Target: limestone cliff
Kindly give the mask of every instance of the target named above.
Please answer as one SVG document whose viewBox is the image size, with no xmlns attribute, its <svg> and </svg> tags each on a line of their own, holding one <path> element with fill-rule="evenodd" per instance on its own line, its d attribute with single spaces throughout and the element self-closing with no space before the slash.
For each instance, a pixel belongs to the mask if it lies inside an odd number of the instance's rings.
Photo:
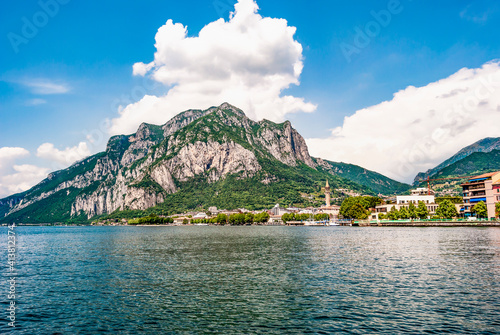
<svg viewBox="0 0 500 335">
<path fill-rule="evenodd" d="M 50 174 L 44 181 L 17 197 L 0 200 L 0 207 L 5 215 L 32 212 L 44 204 L 62 200 L 70 216 L 84 215 L 89 218 L 98 215 L 126 209 L 145 209 L 163 202 L 166 195 L 177 192 L 179 183 L 186 182 L 195 177 L 202 177 L 209 183 L 217 182 L 229 175 L 237 174 L 239 178 L 250 178 L 263 169 L 259 160 L 266 159 L 275 159 L 288 166 L 296 166 L 302 163 L 314 169 L 317 165 L 309 155 L 305 141 L 289 122 L 278 124 L 265 120 L 256 122 L 247 118 L 243 112 L 230 104 L 225 103 L 218 107 L 213 107 L 206 110 L 189 110 L 176 116 L 162 126 L 142 123 L 135 134 L 114 136 L 109 140 L 106 151 L 87 158 L 66 169 Z M 262 183 L 268 184 L 278 179 L 270 173 L 265 172 Z"/>
</svg>

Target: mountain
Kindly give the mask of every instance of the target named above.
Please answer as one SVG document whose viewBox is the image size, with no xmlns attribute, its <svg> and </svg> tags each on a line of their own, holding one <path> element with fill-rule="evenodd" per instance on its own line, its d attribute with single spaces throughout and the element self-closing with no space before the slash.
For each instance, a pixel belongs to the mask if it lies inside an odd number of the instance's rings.
<svg viewBox="0 0 500 335">
<path fill-rule="evenodd" d="M 410 190 L 410 185 L 398 182 L 380 174 L 366 169 L 356 165 L 340 162 L 333 162 L 319 158 L 314 160 L 329 173 L 342 177 L 367 187 L 379 194 L 400 194 Z"/>
<path fill-rule="evenodd" d="M 494 150 L 490 152 L 476 152 L 440 170 L 434 175 L 436 178 L 440 178 L 462 176 L 472 176 L 500 170 L 500 150 Z"/>
<path fill-rule="evenodd" d="M 500 150 L 500 138 L 485 138 L 478 141 L 473 144 L 462 149 L 454 155 L 445 161 L 434 168 L 430 169 L 426 172 L 421 172 L 416 176 L 414 180 L 414 185 L 425 179 L 435 176 L 438 172 L 455 163 L 469 156 L 474 153 L 479 152 L 487 153 L 496 150 Z"/>
<path fill-rule="evenodd" d="M 189 110 L 179 114 L 162 126 L 142 123 L 135 134 L 112 136 L 105 151 L 89 157 L 63 170 L 52 173 L 43 181 L 26 192 L 0 200 L 0 214 L 7 214 L 1 221 L 12 222 L 52 222 L 85 221 L 93 217 L 120 211 L 146 210 L 162 214 L 191 209 L 206 209 L 210 206 L 230 209 L 244 207 L 251 209 L 270 207 L 278 202 L 287 205 L 318 205 L 323 203 L 321 188 L 328 179 L 333 190 L 333 199 L 341 199 L 345 190 L 361 194 L 391 193 L 400 184 L 382 176 L 355 166 L 337 168 L 334 163 L 310 157 L 305 141 L 288 121 L 278 124 L 266 120 L 255 122 L 246 117 L 242 111 L 224 102 L 221 106 L 203 110 Z M 376 181 L 372 190 L 368 185 L 371 177 Z M 365 176 L 356 176 L 357 171 Z"/>
</svg>

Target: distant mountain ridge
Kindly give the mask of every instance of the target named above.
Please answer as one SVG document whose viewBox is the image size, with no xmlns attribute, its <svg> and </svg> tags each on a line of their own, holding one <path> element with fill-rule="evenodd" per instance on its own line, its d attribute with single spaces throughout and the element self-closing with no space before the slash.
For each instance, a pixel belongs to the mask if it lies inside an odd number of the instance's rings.
<svg viewBox="0 0 500 335">
<path fill-rule="evenodd" d="M 434 176 L 437 178 L 464 176 L 471 176 L 500 170 L 500 150 L 493 150 L 489 152 L 475 152 L 464 158 L 438 171 Z"/>
<path fill-rule="evenodd" d="M 400 194 L 408 191 L 409 185 L 391 179 L 377 172 L 371 171 L 356 165 L 340 162 L 334 162 L 317 158 L 315 161 L 333 175 L 336 175 L 348 179 L 364 186 L 368 187 L 379 194 Z"/>
<path fill-rule="evenodd" d="M 454 155 L 445 161 L 434 168 L 427 171 L 417 174 L 414 180 L 414 184 L 418 184 L 419 182 L 435 175 L 440 171 L 453 164 L 469 156 L 474 153 L 479 152 L 486 153 L 490 152 L 494 150 L 500 150 L 500 137 L 495 138 L 485 138 L 476 142 L 473 144 L 462 149 Z"/>
<path fill-rule="evenodd" d="M 63 170 L 52 173 L 43 181 L 26 192 L 0 200 L 0 216 L 7 215 L 0 221 L 15 222 L 60 222 L 74 220 L 86 221 L 90 218 L 119 211 L 148 210 L 163 214 L 183 210 L 205 209 L 212 205 L 221 208 L 268 208 L 278 202 L 286 204 L 318 205 L 323 202 L 321 188 L 328 179 L 333 190 L 345 189 L 364 194 L 391 194 L 409 186 L 354 165 L 324 161 L 310 156 L 304 139 L 291 125 L 289 121 L 279 124 L 266 120 L 256 122 L 250 119 L 239 109 L 225 102 L 220 107 L 212 107 L 206 110 L 189 110 L 179 114 L 162 126 L 142 123 L 135 134 L 112 136 L 105 151 L 89 157 Z"/>
</svg>

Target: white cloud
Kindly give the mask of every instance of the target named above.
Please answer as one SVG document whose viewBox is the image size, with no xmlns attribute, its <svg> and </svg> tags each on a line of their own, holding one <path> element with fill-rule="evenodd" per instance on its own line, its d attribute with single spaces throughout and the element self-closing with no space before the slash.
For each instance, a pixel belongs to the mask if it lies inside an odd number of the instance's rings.
<svg viewBox="0 0 500 335">
<path fill-rule="evenodd" d="M 332 160 L 353 163 L 374 170 L 401 181 L 411 182 L 417 173 L 433 167 L 442 162 L 464 147 L 469 145 L 482 138 L 500 136 L 500 60 L 484 64 L 481 68 L 473 69 L 464 68 L 449 77 L 419 88 L 411 86 L 394 94 L 393 99 L 355 112 L 352 116 L 346 117 L 342 126 L 332 130 L 331 137 L 322 139 L 316 138 L 306 140 L 312 155 Z"/>
<path fill-rule="evenodd" d="M 29 151 L 23 148 L 19 147 L 0 147 L 0 171 L 7 166 L 13 161 L 17 159 L 29 156 Z"/>
<path fill-rule="evenodd" d="M 56 83 L 51 81 L 47 79 L 26 79 L 21 82 L 21 84 L 28 87 L 32 93 L 37 94 L 44 95 L 59 94 L 63 94 L 69 92 L 71 88 L 67 84 L 63 83 Z"/>
<path fill-rule="evenodd" d="M 23 148 L 17 147 L 0 147 L 0 198 L 16 193 L 24 191 L 28 189 L 43 179 L 47 175 L 48 169 L 38 167 L 31 165 L 16 165 L 13 163 L 17 160 L 25 158 L 29 156 L 29 151 Z"/>
<path fill-rule="evenodd" d="M 47 176 L 49 170 L 46 168 L 39 167 L 32 165 L 25 164 L 23 165 L 15 165 L 11 168 L 14 170 L 10 173 L 4 174 L 0 174 L 0 198 L 4 197 L 27 190 L 42 180 Z"/>
<path fill-rule="evenodd" d="M 244 110 L 249 117 L 256 119 L 266 118 L 276 121 L 283 121 L 286 114 L 298 112 L 313 112 L 317 107 L 299 98 L 288 95 L 282 96 L 282 91 L 293 84 L 298 85 L 303 66 L 301 44 L 294 40 L 296 28 L 288 26 L 287 20 L 282 19 L 264 18 L 257 13 L 259 6 L 252 0 L 239 0 L 228 22 L 221 19 L 206 25 L 196 37 L 187 37 L 187 27 L 179 23 L 174 24 L 171 19 L 157 31 L 156 38 L 154 61 L 148 64 L 136 63 L 133 67 L 133 75 L 147 75 L 170 88 L 165 96 L 146 95 L 143 99 L 120 109 L 120 116 L 112 121 L 111 134 L 134 132 L 141 122 L 161 124 L 183 110 L 194 108 L 204 109 L 226 101 Z"/>
<path fill-rule="evenodd" d="M 91 154 L 86 142 L 80 142 L 78 146 L 70 147 L 65 148 L 64 150 L 60 150 L 54 147 L 53 143 L 45 143 L 39 146 L 37 150 L 37 157 L 49 160 L 55 163 L 61 164 L 60 168 L 64 168 L 79 160 L 83 159 Z"/>
</svg>

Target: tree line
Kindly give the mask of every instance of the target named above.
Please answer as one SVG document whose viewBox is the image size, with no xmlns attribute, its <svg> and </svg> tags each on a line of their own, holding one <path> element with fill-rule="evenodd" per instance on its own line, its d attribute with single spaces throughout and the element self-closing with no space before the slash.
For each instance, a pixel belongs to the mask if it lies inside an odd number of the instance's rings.
<svg viewBox="0 0 500 335">
<path fill-rule="evenodd" d="M 262 212 L 257 214 L 249 213 L 235 213 L 228 216 L 227 214 L 220 213 L 216 216 L 211 218 L 199 219 L 195 219 L 190 222 L 194 223 L 202 223 L 219 224 L 223 225 L 227 224 L 234 225 L 243 225 L 257 223 L 265 223 L 269 221 L 270 215 L 266 212 Z"/>
<path fill-rule="evenodd" d="M 315 221 L 320 221 L 329 220 L 329 215 L 325 213 L 320 213 L 313 215 L 314 214 L 300 213 L 286 213 L 281 216 L 282 222 L 286 223 L 290 221 L 305 221 L 313 219 Z"/>
</svg>

